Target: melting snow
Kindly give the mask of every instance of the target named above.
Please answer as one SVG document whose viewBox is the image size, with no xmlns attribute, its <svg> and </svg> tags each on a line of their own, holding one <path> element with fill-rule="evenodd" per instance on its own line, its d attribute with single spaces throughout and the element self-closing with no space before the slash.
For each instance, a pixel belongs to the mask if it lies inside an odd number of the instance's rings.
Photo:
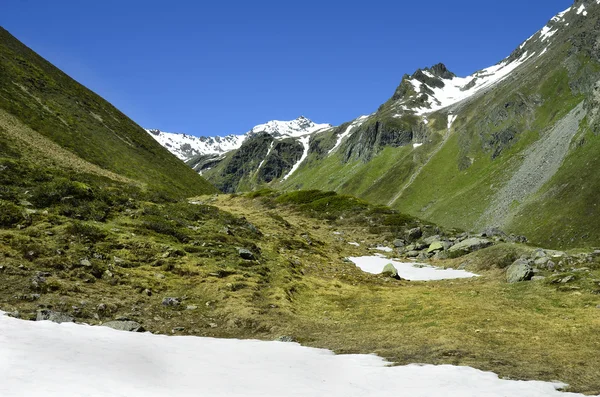
<svg viewBox="0 0 600 397">
<path fill-rule="evenodd" d="M 423 143 L 413 143 L 413 148 L 415 148 L 415 149 L 423 145 Z"/>
<path fill-rule="evenodd" d="M 437 268 L 429 265 L 400 262 L 379 256 L 366 256 L 362 257 L 351 257 L 348 259 L 362 270 L 368 273 L 375 274 L 380 274 L 385 266 L 390 263 L 398 270 L 398 274 L 404 279 L 415 281 L 429 281 L 466 278 L 478 277 L 478 275 L 463 270 L 445 269 Z"/>
<path fill-rule="evenodd" d="M 553 30 L 549 27 L 548 26 L 544 26 L 541 31 L 541 40 L 544 41 L 548 39 L 558 32 L 558 30 Z"/>
<path fill-rule="evenodd" d="M 585 5 L 583 4 L 578 8 L 577 13 L 577 15 L 579 15 L 583 13 L 584 16 L 587 16 L 587 11 L 585 11 Z"/>
<path fill-rule="evenodd" d="M 360 246 L 360 244 L 356 242 L 350 242 L 347 244 L 352 245 L 358 247 Z"/>
<path fill-rule="evenodd" d="M 493 373 L 485 372 L 468 367 L 420 365 L 389 367 L 389 363 L 376 355 L 335 355 L 327 350 L 303 347 L 295 343 L 189 337 L 177 337 L 123 332 L 104 327 L 94 327 L 70 323 L 32 322 L 10 318 L 0 313 L 0 394 L 4 397 L 55 397 L 76 396 L 99 397 L 151 397 L 178 396 L 235 397 L 250 396 L 279 397 L 309 396 L 313 397 L 364 396 L 392 397 L 401 394 L 419 397 L 443 395 L 447 397 L 502 397 L 506 396 L 557 397 L 582 396 L 571 393 L 561 393 L 556 390 L 567 385 L 558 383 L 503 380 Z"/>
<path fill-rule="evenodd" d="M 451 127 L 458 116 L 457 115 L 449 114 L 448 115 L 448 123 L 447 128 L 449 131 Z"/>
<path fill-rule="evenodd" d="M 293 166 L 289 173 L 282 178 L 282 180 L 287 180 L 299 167 L 303 161 L 307 158 L 309 149 L 309 144 L 310 136 L 305 136 L 301 137 L 299 141 L 300 141 L 304 148 L 303 154 L 299 161 Z"/>
<path fill-rule="evenodd" d="M 267 158 L 271 152 L 274 145 L 274 141 L 272 141 L 267 153 L 259 165 L 257 169 L 257 171 L 260 170 Z"/>
</svg>

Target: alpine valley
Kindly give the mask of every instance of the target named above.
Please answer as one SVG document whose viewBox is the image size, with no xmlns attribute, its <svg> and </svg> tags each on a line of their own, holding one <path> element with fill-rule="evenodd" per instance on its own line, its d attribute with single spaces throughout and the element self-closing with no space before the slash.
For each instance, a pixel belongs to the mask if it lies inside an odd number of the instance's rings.
<svg viewBox="0 0 600 397">
<path fill-rule="evenodd" d="M 303 116 L 291 121 L 270 121 L 239 135 L 197 137 L 143 128 L 104 99 L 71 78 L 0 27 L 0 371 L 0 396 L 73 395 L 179 395 L 285 395 L 291 384 L 302 395 L 376 395 L 422 395 L 557 396 L 560 390 L 591 395 L 600 394 L 600 207 L 600 0 L 577 0 L 499 63 L 461 78 L 441 63 L 403 76 L 391 97 L 376 110 L 337 126 L 316 123 Z M 414 373 L 422 374 L 420 390 L 413 387 Z"/>
<path fill-rule="evenodd" d="M 498 64 L 460 78 L 440 64 L 405 75 L 392 96 L 373 113 L 334 127 L 319 126 L 303 118 L 288 123 L 274 122 L 255 127 L 246 135 L 221 138 L 192 138 L 181 135 L 169 135 L 174 141 L 165 140 L 166 134 L 154 135 L 159 141 L 224 192 L 240 192 L 267 187 L 281 190 L 312 189 L 331 190 L 386 205 L 445 226 L 477 231 L 495 227 L 526 236 L 534 243 L 560 248 L 600 245 L 599 209 L 597 202 L 600 179 L 595 171 L 600 164 L 599 148 L 600 118 L 598 110 L 600 97 L 599 2 L 578 0 L 573 6 L 557 15 Z"/>
</svg>

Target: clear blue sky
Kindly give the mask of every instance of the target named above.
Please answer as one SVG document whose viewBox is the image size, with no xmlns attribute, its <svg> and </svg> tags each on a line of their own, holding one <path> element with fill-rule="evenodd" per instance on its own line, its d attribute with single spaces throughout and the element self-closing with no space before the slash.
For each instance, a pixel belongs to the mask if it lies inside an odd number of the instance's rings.
<svg viewBox="0 0 600 397">
<path fill-rule="evenodd" d="M 511 0 L 495 1 L 469 0 L 387 1 L 377 0 L 353 1 L 305 0 L 301 1 L 241 0 L 1 0 L 0 25 L 64 71 L 108 100 L 142 126 L 197 135 L 220 135 L 245 132 L 255 125 L 273 119 L 288 120 L 303 115 L 317 122 L 337 124 L 371 112 L 392 95 L 403 74 L 440 62 L 457 74 L 463 76 L 498 62 L 543 25 L 554 15 L 572 5 L 572 0 Z"/>
</svg>

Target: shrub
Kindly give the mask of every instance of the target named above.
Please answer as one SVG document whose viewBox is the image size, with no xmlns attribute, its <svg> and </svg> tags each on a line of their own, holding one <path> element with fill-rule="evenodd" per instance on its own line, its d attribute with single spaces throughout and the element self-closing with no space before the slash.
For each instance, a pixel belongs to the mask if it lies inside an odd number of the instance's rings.
<svg viewBox="0 0 600 397">
<path fill-rule="evenodd" d="M 107 237 L 107 233 L 99 227 L 81 222 L 74 222 L 66 227 L 67 233 L 87 240 L 93 242 L 97 242 L 102 240 Z"/>
<path fill-rule="evenodd" d="M 18 224 L 26 219 L 21 208 L 14 204 L 10 202 L 5 201 L 1 200 L 0 203 L 0 226 L 5 227 L 11 227 Z"/>
</svg>

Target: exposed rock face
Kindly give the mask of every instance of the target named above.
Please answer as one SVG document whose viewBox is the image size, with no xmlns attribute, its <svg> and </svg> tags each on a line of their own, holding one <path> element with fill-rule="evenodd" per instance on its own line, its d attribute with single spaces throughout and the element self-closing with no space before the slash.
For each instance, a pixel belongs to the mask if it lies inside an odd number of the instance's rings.
<svg viewBox="0 0 600 397">
<path fill-rule="evenodd" d="M 534 275 L 534 272 L 528 261 L 524 259 L 520 259 L 516 261 L 511 265 L 507 269 L 506 273 L 507 283 L 514 283 L 531 280 Z"/>
<path fill-rule="evenodd" d="M 259 181 L 270 182 L 275 179 L 285 176 L 301 158 L 304 152 L 304 148 L 302 144 L 296 140 L 292 139 L 286 139 L 284 140 L 275 142 L 258 173 Z"/>
<path fill-rule="evenodd" d="M 385 146 L 399 147 L 411 144 L 413 140 L 416 125 L 403 119 L 387 119 L 363 124 L 355 130 L 342 147 L 344 155 L 343 161 L 347 162 L 356 160 L 369 161 Z"/>
</svg>

